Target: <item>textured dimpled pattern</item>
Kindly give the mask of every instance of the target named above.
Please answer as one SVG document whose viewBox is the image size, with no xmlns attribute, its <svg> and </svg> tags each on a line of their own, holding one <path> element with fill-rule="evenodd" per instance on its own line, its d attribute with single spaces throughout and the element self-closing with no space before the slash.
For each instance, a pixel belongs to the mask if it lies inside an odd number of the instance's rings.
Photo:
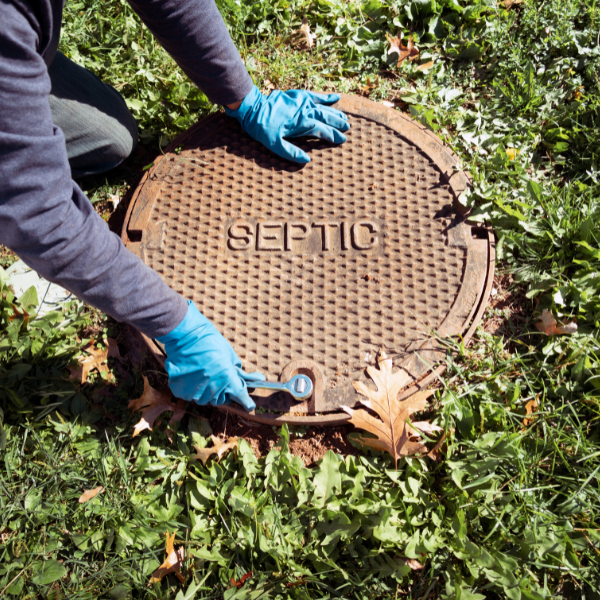
<svg viewBox="0 0 600 600">
<path fill-rule="evenodd" d="M 194 302 L 233 345 L 247 371 L 259 370 L 275 381 L 284 366 L 293 359 L 312 359 L 322 367 L 327 388 L 351 381 L 382 347 L 388 354 L 405 352 L 438 327 L 449 312 L 462 283 L 467 248 L 448 246 L 447 231 L 452 194 L 434 163 L 414 145 L 386 126 L 364 118 L 351 116 L 347 143 L 337 147 L 310 140 L 298 143 L 309 152 L 313 162 L 301 168 L 280 160 L 244 134 L 234 120 L 219 115 L 212 133 L 174 159 L 153 206 L 149 222 L 165 222 L 162 247 L 145 249 L 145 260 L 173 288 Z M 330 249 L 305 252 L 282 249 L 285 223 L 333 223 Z M 366 249 L 341 247 L 341 228 L 362 220 L 377 224 L 377 247 Z M 227 246 L 231 223 L 248 223 L 246 231 L 255 238 L 246 251 L 236 251 Z M 256 225 L 261 222 L 272 223 L 272 250 L 256 250 Z M 369 229 L 362 229 L 362 235 L 369 242 Z M 297 227 L 298 238 L 305 231 Z"/>
</svg>

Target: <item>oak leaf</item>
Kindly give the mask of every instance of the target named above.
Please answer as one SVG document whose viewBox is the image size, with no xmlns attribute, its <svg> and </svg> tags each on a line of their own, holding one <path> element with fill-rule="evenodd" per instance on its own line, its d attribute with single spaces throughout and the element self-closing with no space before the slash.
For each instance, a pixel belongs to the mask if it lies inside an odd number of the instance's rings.
<svg viewBox="0 0 600 600">
<path fill-rule="evenodd" d="M 12 321 L 18 318 L 23 317 L 24 321 L 24 324 L 28 322 L 30 316 L 28 312 L 23 308 L 21 308 L 21 312 L 19 312 L 19 310 L 13 303 L 12 305 L 13 310 L 13 314 L 10 318 L 9 316 L 9 321 L 13 322 Z"/>
<path fill-rule="evenodd" d="M 152 387 L 147 378 L 143 375 L 144 385 L 144 390 L 141 397 L 129 401 L 128 407 L 133 412 L 140 410 L 143 416 L 135 426 L 133 437 L 137 436 L 140 432 L 146 429 L 152 430 L 156 419 L 164 412 L 171 411 L 173 414 L 169 422 L 169 425 L 181 420 L 185 413 L 183 400 L 179 400 L 177 404 L 171 401 L 172 393 L 168 390 L 158 390 Z"/>
<path fill-rule="evenodd" d="M 84 503 L 90 500 L 99 494 L 103 492 L 105 488 L 103 486 L 99 486 L 99 487 L 89 490 L 85 491 L 80 497 L 78 500 L 79 503 Z"/>
<path fill-rule="evenodd" d="M 213 446 L 209 448 L 202 448 L 198 445 L 194 445 L 197 454 L 191 458 L 202 461 L 203 465 L 206 465 L 206 463 L 211 456 L 216 454 L 219 461 L 223 455 L 228 451 L 236 448 L 238 439 L 237 437 L 230 437 L 227 442 L 222 442 L 218 437 L 211 435 L 210 437 L 213 442 Z"/>
<path fill-rule="evenodd" d="M 110 374 L 106 362 L 109 357 L 121 359 L 117 342 L 111 338 L 107 338 L 107 349 L 104 350 L 96 348 L 92 345 L 84 350 L 89 355 L 79 359 L 79 366 L 69 366 L 70 375 L 68 379 L 78 379 L 82 385 L 86 382 L 90 372 L 95 369 L 100 373 Z"/>
<path fill-rule="evenodd" d="M 558 326 L 557 322 L 551 311 L 544 309 L 539 321 L 536 324 L 536 328 L 541 332 L 549 336 L 560 334 L 571 334 L 577 332 L 578 327 L 577 323 L 573 322 L 560 326 Z"/>
<path fill-rule="evenodd" d="M 376 392 L 361 382 L 353 382 L 355 390 L 370 400 L 360 400 L 361 404 L 377 414 L 378 419 L 365 409 L 355 409 L 345 406 L 340 407 L 351 416 L 350 422 L 357 427 L 372 433 L 376 438 L 359 437 L 360 442 L 377 450 L 386 451 L 393 456 L 397 469 L 398 458 L 416 454 L 427 454 L 436 461 L 436 455 L 431 453 L 426 445 L 410 438 L 420 437 L 414 428 L 417 424 L 410 425 L 410 414 L 424 410 L 427 405 L 427 399 L 435 390 L 420 391 L 402 401 L 398 400 L 399 392 L 414 381 L 408 373 L 401 369 L 395 373 L 392 372 L 392 361 L 382 350 L 377 359 L 380 368 L 367 367 L 367 371 L 377 388 Z M 426 422 L 418 422 L 422 432 L 427 429 L 434 431 L 435 427 Z M 434 450 L 438 449 L 441 441 Z"/>
<path fill-rule="evenodd" d="M 379 86 L 379 76 L 372 79 L 369 77 L 366 78 L 366 84 L 363 86 L 359 86 L 360 91 L 366 96 L 368 97 L 373 90 Z"/>
<path fill-rule="evenodd" d="M 395 53 L 399 54 L 398 55 L 397 67 L 406 59 L 411 61 L 418 57 L 419 53 L 418 49 L 414 47 L 413 37 L 411 36 L 406 47 L 402 43 L 402 37 L 400 33 L 395 39 L 390 34 L 386 34 L 390 47 L 388 50 L 388 55 Z"/>
<path fill-rule="evenodd" d="M 176 550 L 174 548 L 175 532 L 172 536 L 166 531 L 166 551 L 167 557 L 165 561 L 152 575 L 150 579 L 149 585 L 155 583 L 160 582 L 162 578 L 170 573 L 174 573 L 182 584 L 186 580 L 180 572 L 184 559 L 184 548 L 182 547 Z"/>
</svg>

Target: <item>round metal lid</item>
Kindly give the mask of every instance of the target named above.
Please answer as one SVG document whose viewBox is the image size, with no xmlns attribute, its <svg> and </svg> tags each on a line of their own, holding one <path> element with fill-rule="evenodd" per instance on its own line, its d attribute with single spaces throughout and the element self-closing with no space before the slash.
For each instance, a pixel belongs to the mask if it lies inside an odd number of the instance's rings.
<svg viewBox="0 0 600 600">
<path fill-rule="evenodd" d="M 261 371 L 270 380 L 286 380 L 298 372 L 310 375 L 316 388 L 310 400 L 296 403 L 287 393 L 256 399 L 259 410 L 249 417 L 265 422 L 330 423 L 348 419 L 338 406 L 353 406 L 359 398 L 351 382 L 366 379 L 364 368 L 374 363 L 380 347 L 415 378 L 404 397 L 430 383 L 445 351 L 439 339 L 454 335 L 470 336 L 482 314 L 493 276 L 493 240 L 491 232 L 468 224 L 456 199 L 470 183 L 451 152 L 429 130 L 396 111 L 359 97 L 343 96 L 336 107 L 347 113 L 351 126 L 345 143 L 338 147 L 316 140 L 293 140 L 311 155 L 311 163 L 301 166 L 280 159 L 244 133 L 236 121 L 220 113 L 207 117 L 176 139 L 142 181 L 132 200 L 122 233 L 122 240 L 172 287 L 197 305 L 232 344 L 247 371 Z M 160 349 L 149 340 L 150 347 L 160 358 Z"/>
</svg>

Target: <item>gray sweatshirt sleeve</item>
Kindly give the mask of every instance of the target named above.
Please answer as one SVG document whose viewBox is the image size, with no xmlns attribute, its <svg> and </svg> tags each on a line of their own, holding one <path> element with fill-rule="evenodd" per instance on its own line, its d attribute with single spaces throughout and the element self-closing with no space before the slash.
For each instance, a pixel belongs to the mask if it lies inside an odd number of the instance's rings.
<svg viewBox="0 0 600 600">
<path fill-rule="evenodd" d="M 208 97 L 213 103 L 225 105 L 233 103 L 244 98 L 253 87 L 253 83 L 231 38 L 214 0 L 128 0 L 132 7 L 161 44 L 190 78 Z"/>
<path fill-rule="evenodd" d="M 187 302 L 166 285 L 157 274 L 126 249 L 118 237 L 110 231 L 79 187 L 72 179 L 62 132 L 53 125 L 48 99 L 50 83 L 46 65 L 40 53 L 40 47 L 44 41 L 44 24 L 39 22 L 34 11 L 29 12 L 10 2 L 0 2 L 0 151 L 0 242 L 15 252 L 29 265 L 49 280 L 60 284 L 81 298 L 117 319 L 131 324 L 151 337 L 167 334 L 180 323 L 187 311 Z"/>
</svg>

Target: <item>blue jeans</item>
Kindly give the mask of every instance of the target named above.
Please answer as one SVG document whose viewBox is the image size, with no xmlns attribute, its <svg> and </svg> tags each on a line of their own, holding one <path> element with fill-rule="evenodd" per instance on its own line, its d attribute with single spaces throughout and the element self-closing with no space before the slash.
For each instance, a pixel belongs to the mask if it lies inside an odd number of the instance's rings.
<svg viewBox="0 0 600 600">
<path fill-rule="evenodd" d="M 105 172 L 121 164 L 134 150 L 138 140 L 137 125 L 120 94 L 112 87 L 104 83 L 87 69 L 77 65 L 58 51 L 49 69 L 52 88 L 49 100 L 54 124 L 62 130 L 65 137 L 68 157 L 74 179 Z"/>
</svg>

